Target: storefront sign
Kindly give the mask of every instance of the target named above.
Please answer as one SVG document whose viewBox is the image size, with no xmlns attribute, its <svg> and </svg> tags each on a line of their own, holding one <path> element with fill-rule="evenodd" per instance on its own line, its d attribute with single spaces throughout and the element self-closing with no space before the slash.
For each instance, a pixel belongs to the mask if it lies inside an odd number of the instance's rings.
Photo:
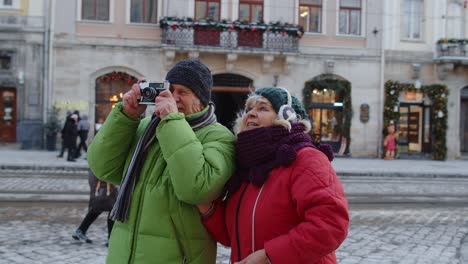
<svg viewBox="0 0 468 264">
<path fill-rule="evenodd" d="M 360 109 L 360 121 L 363 123 L 367 123 L 369 120 L 369 110 L 370 106 L 368 104 L 364 103 L 365 104 L 361 104 Z"/>
</svg>

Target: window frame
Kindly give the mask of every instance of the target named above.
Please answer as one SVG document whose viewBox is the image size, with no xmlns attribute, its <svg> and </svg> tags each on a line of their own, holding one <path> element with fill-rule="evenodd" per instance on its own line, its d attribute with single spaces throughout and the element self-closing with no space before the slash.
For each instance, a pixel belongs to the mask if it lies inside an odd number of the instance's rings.
<svg viewBox="0 0 468 264">
<path fill-rule="evenodd" d="M 417 2 L 415 1 L 420 1 L 422 9 L 420 13 L 418 13 L 419 17 L 424 17 L 424 0 L 403 0 L 402 3 L 402 12 L 401 35 L 401 40 L 408 41 L 416 42 L 420 42 L 424 40 L 424 34 L 423 36 L 424 29 L 424 25 L 421 20 L 419 23 L 419 27 L 420 31 L 419 33 L 420 37 L 418 38 L 413 38 L 412 36 L 414 33 L 414 25 L 413 23 L 415 18 L 411 14 L 416 14 L 412 11 L 414 10 L 414 6 L 413 5 Z M 409 14 L 411 15 L 410 16 L 406 16 L 405 9 L 405 1 L 410 1 L 411 5 Z M 407 22 L 410 23 L 410 30 L 409 34 L 405 34 L 407 33 L 405 27 L 405 19 L 411 19 Z"/>
<path fill-rule="evenodd" d="M 248 22 L 250 23 L 255 22 L 259 22 L 264 20 L 265 11 L 264 6 L 264 0 L 239 0 L 238 11 L 238 16 L 240 21 L 240 10 L 241 4 L 244 4 L 249 6 L 249 17 Z M 252 16 L 253 6 L 258 6 L 256 5 L 260 5 L 262 9 L 262 18 L 259 20 L 261 21 L 254 21 L 252 20 Z"/>
<path fill-rule="evenodd" d="M 131 21 L 132 15 L 131 17 L 132 7 L 132 1 L 134 0 L 127 0 L 127 10 L 128 17 L 127 22 L 130 24 L 137 24 L 154 25 L 159 23 L 159 19 L 160 2 L 162 1 L 158 0 L 148 0 L 151 1 L 155 1 L 155 8 L 156 6 L 155 15 L 155 21 L 153 22 L 135 22 Z M 147 0 L 143 0 L 145 1 Z M 144 15 L 144 12 L 143 13 Z"/>
<path fill-rule="evenodd" d="M 197 2 L 205 2 L 206 4 L 205 10 L 205 14 L 209 14 L 209 4 L 212 3 L 218 3 L 218 17 L 213 19 L 217 21 L 220 21 L 221 17 L 221 0 L 195 0 L 194 7 L 194 17 L 197 18 Z"/>
<path fill-rule="evenodd" d="M 465 32 L 464 19 L 465 21 L 464 12 L 464 8 L 463 3 L 461 3 L 457 1 L 452 0 L 448 2 L 447 3 L 447 10 L 446 23 L 446 27 L 445 31 L 447 34 L 447 38 L 451 38 L 464 39 L 465 37 Z M 461 26 L 460 28 L 456 29 L 458 31 L 459 37 L 451 35 L 450 29 L 455 23 L 453 22 L 458 22 Z M 458 6 L 460 12 L 460 16 L 452 16 L 452 13 L 450 13 L 450 8 L 453 4 L 454 5 Z"/>
<path fill-rule="evenodd" d="M 112 23 L 114 20 L 114 13 L 112 12 L 114 9 L 114 1 L 116 0 L 107 0 L 109 4 L 109 15 L 108 20 L 97 20 L 83 19 L 82 17 L 83 11 L 83 0 L 78 0 L 77 5 L 77 11 L 76 9 L 77 15 L 77 21 L 81 22 L 100 23 Z"/>
<path fill-rule="evenodd" d="M 360 0 L 359 0 L 360 4 L 359 8 L 356 7 L 342 6 L 341 3 L 342 0 L 337 0 L 337 7 L 338 5 L 337 12 L 337 35 L 339 36 L 356 37 L 363 37 L 364 35 L 364 17 L 363 15 L 365 11 L 364 1 Z M 358 29 L 359 29 L 359 33 L 358 34 L 354 34 L 350 33 L 351 25 L 351 12 L 358 10 L 359 10 L 359 21 L 360 23 Z M 347 30 L 346 33 L 344 33 L 340 32 L 340 26 L 341 18 L 340 14 L 342 10 L 347 10 L 348 16 Z"/>
<path fill-rule="evenodd" d="M 19 9 L 20 7 L 20 1 L 18 0 L 11 0 L 12 2 L 12 4 L 10 5 L 4 5 L 4 0 L 1 0 L 0 3 L 0 9 Z"/>
<path fill-rule="evenodd" d="M 308 28 L 304 28 L 304 32 L 306 33 L 313 34 L 323 34 L 323 26 L 324 16 L 323 11 L 324 11 L 323 7 L 324 3 L 324 0 L 320 0 L 321 2 L 321 4 L 320 5 L 314 4 L 301 4 L 301 1 L 299 0 L 298 19 L 300 22 L 300 8 L 303 7 L 307 7 L 308 9 L 309 14 L 311 14 L 311 9 L 312 7 L 319 8 L 320 21 L 319 24 L 319 31 L 309 31 L 308 29 L 310 26 L 311 23 L 310 18 L 307 24 L 307 26 Z"/>
</svg>

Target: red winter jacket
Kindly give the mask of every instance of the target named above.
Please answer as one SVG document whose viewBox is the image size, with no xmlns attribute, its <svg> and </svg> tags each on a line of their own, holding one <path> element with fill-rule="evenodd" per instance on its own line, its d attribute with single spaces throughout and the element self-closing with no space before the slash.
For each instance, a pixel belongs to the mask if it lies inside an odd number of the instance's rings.
<svg viewBox="0 0 468 264">
<path fill-rule="evenodd" d="M 295 161 L 288 167 L 278 167 L 272 170 L 262 190 L 251 183 L 244 183 L 225 203 L 217 202 L 213 215 L 203 221 L 206 227 L 215 239 L 223 245 L 232 247 L 231 262 L 239 261 L 245 258 L 254 251 L 264 249 L 270 260 L 273 264 L 316 263 L 336 263 L 335 251 L 347 236 L 349 221 L 347 201 L 345 197 L 341 183 L 326 156 L 318 150 L 307 147 L 299 150 Z M 254 226 L 252 222 L 254 207 L 257 197 L 258 199 L 254 217 Z M 254 247 L 251 245 L 254 239 Z"/>
</svg>

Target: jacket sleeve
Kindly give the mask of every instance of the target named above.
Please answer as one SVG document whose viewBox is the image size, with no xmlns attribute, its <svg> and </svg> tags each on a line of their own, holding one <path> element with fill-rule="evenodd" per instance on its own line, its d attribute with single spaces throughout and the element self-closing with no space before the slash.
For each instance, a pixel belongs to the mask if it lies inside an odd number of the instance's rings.
<svg viewBox="0 0 468 264">
<path fill-rule="evenodd" d="M 160 146 L 170 174 L 170 178 L 176 195 L 179 200 L 191 204 L 196 204 L 210 202 L 218 198 L 225 184 L 234 171 L 234 135 L 226 128 L 217 123 L 201 128 L 206 131 L 198 133 L 204 138 L 198 138 L 184 117 L 183 113 L 171 113 L 161 120 L 156 133 Z"/>
<path fill-rule="evenodd" d="M 348 208 L 347 203 L 342 186 L 337 176 L 326 156 L 314 149 L 307 148 L 301 150 L 298 154 L 298 158 L 296 168 L 294 168 L 290 179 L 291 184 L 290 191 L 298 214 L 303 221 L 287 233 L 266 242 L 264 246 L 267 254 L 272 263 L 314 263 L 322 257 L 331 253 L 337 249 L 347 236 L 349 221 Z"/>
<path fill-rule="evenodd" d="M 88 149 L 87 156 L 88 163 L 90 168 L 96 177 L 104 181 L 119 185 L 121 182 L 126 161 L 132 146 L 133 141 L 140 121 L 131 119 L 123 113 L 123 108 L 121 103 L 118 102 L 107 118 L 104 124 L 94 138 Z"/>
<path fill-rule="evenodd" d="M 230 238 L 227 230 L 225 218 L 225 204 L 219 198 L 215 203 L 214 211 L 212 215 L 206 218 L 202 218 L 202 222 L 207 230 L 215 240 L 225 246 L 230 247 Z"/>
</svg>

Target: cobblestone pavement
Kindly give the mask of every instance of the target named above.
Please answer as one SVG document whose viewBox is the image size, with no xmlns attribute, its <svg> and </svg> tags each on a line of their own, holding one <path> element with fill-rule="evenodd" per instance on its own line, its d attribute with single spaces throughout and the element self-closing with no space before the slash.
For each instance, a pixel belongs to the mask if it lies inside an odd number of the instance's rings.
<svg viewBox="0 0 468 264">
<path fill-rule="evenodd" d="M 380 207 L 382 205 L 353 205 L 351 209 L 351 225 L 348 237 L 337 252 L 339 263 L 440 263 L 461 264 L 461 242 L 468 233 L 468 211 L 466 207 L 448 207 L 444 208 L 418 205 L 404 205 Z M 34 204 L 18 203 L 0 203 L 0 264 L 38 263 L 57 264 L 67 263 L 86 264 L 104 263 L 106 254 L 105 239 L 106 223 L 103 215 L 90 228 L 88 232 L 89 237 L 94 240 L 93 244 L 83 244 L 72 239 L 70 235 L 80 222 L 86 211 L 86 204 L 79 203 L 69 204 L 47 203 Z M 230 251 L 219 245 L 217 263 L 228 263 Z"/>
</svg>

